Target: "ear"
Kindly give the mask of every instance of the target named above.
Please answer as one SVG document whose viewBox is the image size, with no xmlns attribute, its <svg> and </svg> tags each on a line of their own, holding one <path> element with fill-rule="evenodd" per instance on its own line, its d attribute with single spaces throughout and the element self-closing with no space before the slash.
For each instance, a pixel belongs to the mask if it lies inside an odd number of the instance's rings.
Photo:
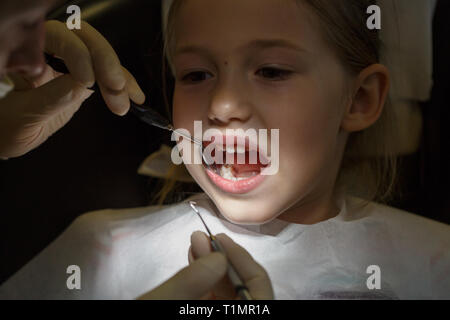
<svg viewBox="0 0 450 320">
<path fill-rule="evenodd" d="M 378 120 L 384 107 L 389 88 L 389 72 L 387 68 L 380 64 L 374 64 L 361 71 L 355 82 L 355 89 L 353 98 L 345 113 L 340 127 L 347 132 L 354 132 L 363 130 L 369 127 Z"/>
</svg>

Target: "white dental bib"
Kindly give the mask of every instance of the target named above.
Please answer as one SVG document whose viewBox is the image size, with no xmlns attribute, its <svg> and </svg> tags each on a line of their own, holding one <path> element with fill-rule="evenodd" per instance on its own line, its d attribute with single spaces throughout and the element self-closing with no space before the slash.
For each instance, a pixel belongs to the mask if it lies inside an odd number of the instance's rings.
<svg viewBox="0 0 450 320">
<path fill-rule="evenodd" d="M 341 211 L 336 217 L 313 225 L 301 225 L 288 223 L 277 219 L 260 226 L 241 226 L 230 223 L 216 211 L 205 195 L 201 194 L 194 197 L 203 218 L 213 233 L 225 233 L 242 246 L 266 269 L 272 281 L 276 299 L 434 299 L 439 298 L 450 299 L 450 226 L 392 208 L 371 203 L 365 207 L 358 206 L 359 198 L 347 197 L 341 203 Z M 0 287 L 0 299 L 133 299 L 154 288 L 188 264 L 188 249 L 190 245 L 190 236 L 194 230 L 205 231 L 202 223 L 186 202 L 162 208 L 153 207 L 119 210 L 106 210 L 85 214 L 79 218 L 49 246 Z M 69 265 L 78 265 L 81 271 L 81 289 L 68 289 L 66 283 L 71 274 L 66 272 Z M 379 266 L 381 288 L 369 290 L 367 286 L 368 278 L 373 276 L 373 271 L 367 272 L 368 266 Z"/>
</svg>

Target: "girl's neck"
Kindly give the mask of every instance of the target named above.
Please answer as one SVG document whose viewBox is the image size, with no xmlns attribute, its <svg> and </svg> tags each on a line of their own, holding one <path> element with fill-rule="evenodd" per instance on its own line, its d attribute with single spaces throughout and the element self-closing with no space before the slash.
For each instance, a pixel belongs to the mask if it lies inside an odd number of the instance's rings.
<svg viewBox="0 0 450 320">
<path fill-rule="evenodd" d="M 331 191 L 318 197 L 314 197 L 307 200 L 301 200 L 277 217 L 277 219 L 297 224 L 302 224 L 309 225 L 330 219 L 338 215 L 341 209 L 337 205 L 337 196 L 335 192 Z"/>
</svg>

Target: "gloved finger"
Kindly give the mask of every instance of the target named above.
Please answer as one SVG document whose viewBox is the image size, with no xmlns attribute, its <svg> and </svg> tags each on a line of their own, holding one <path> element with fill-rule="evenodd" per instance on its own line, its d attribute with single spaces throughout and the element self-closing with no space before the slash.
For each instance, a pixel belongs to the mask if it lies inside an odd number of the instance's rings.
<svg viewBox="0 0 450 320">
<path fill-rule="evenodd" d="M 26 109 L 27 114 L 35 116 L 39 118 L 45 119 L 61 111 L 66 107 L 72 105 L 77 101 L 81 102 L 88 98 L 94 91 L 89 89 L 84 88 L 81 84 L 73 79 L 72 75 L 68 74 L 59 77 L 37 88 L 28 91 L 18 93 L 30 102 L 22 104 Z"/>
<path fill-rule="evenodd" d="M 191 236 L 191 245 L 192 255 L 194 259 L 196 259 L 208 255 L 212 250 L 212 246 L 209 238 L 204 232 L 196 231 Z M 217 284 L 212 290 L 214 294 L 215 299 L 230 299 L 235 296 L 235 291 L 233 285 L 226 274 Z"/>
<path fill-rule="evenodd" d="M 126 85 L 124 89 L 116 92 L 108 89 L 101 84 L 98 84 L 105 102 L 110 110 L 114 113 L 118 115 L 125 115 L 129 111 L 130 105 L 130 99 L 139 104 L 142 104 L 145 100 L 145 96 L 134 77 L 129 73 L 127 69 L 123 67 L 121 67 L 124 74 L 127 80 Z"/>
<path fill-rule="evenodd" d="M 114 50 L 107 40 L 94 28 L 82 20 L 80 30 L 75 30 L 73 31 L 85 44 L 89 50 L 92 60 L 96 79 L 98 83 L 106 89 L 116 93 L 123 90 L 126 84 L 126 78 L 121 66 L 119 59 Z"/>
<path fill-rule="evenodd" d="M 65 24 L 59 21 L 53 20 L 45 22 L 46 34 L 45 51 L 50 54 L 53 54 L 63 59 L 70 73 L 76 81 L 78 81 L 86 87 L 91 87 L 95 82 L 95 75 L 90 52 L 88 48 L 85 44 L 76 34 L 69 30 Z"/>
<path fill-rule="evenodd" d="M 250 293 L 254 299 L 262 300 L 273 299 L 273 291 L 269 276 L 263 267 L 259 265 L 245 249 L 236 243 L 224 233 L 216 235 L 216 237 L 226 251 L 226 255 L 235 268 L 242 280 L 248 288 Z"/>
<path fill-rule="evenodd" d="M 217 282 L 225 275 L 227 267 L 226 258 L 220 253 L 215 252 L 196 260 L 190 265 L 180 271 L 171 278 L 153 290 L 142 296 L 138 299 L 148 300 L 150 299 L 167 300 L 189 300 L 198 299 L 206 295 Z"/>
<path fill-rule="evenodd" d="M 204 295 L 199 298 L 199 300 L 211 300 L 215 299 L 215 295 L 214 295 L 212 290 L 210 290 Z M 189 247 L 188 256 L 189 264 L 192 264 L 195 260 L 192 253 L 192 246 Z M 221 281 L 220 279 L 219 282 Z"/>
<path fill-rule="evenodd" d="M 213 293 L 213 289 L 215 288 L 211 288 L 211 290 L 203 296 L 198 299 L 203 300 L 211 300 L 216 298 L 216 297 Z M 192 250 L 192 244 L 189 248 L 188 253 L 188 258 L 189 264 L 192 264 L 195 260 Z M 217 283 L 220 283 L 225 278 L 223 278 Z"/>
<path fill-rule="evenodd" d="M 193 256 L 192 250 L 192 246 L 190 246 L 188 252 L 188 261 L 190 265 L 195 259 Z"/>
<path fill-rule="evenodd" d="M 125 88 L 121 90 L 117 91 L 113 91 L 107 88 L 99 83 L 100 91 L 107 106 L 114 114 L 121 116 L 125 115 L 128 111 L 130 107 L 130 99 L 128 93 Z"/>
<path fill-rule="evenodd" d="M 146 98 L 145 95 L 140 87 L 137 82 L 135 78 L 126 68 L 122 67 L 123 70 L 127 79 L 127 86 L 126 84 L 127 91 L 131 100 L 138 104 L 142 104 L 144 103 Z"/>
<path fill-rule="evenodd" d="M 199 231 L 195 231 L 191 236 L 191 245 L 193 258 L 196 259 L 204 256 L 212 252 L 212 249 L 209 237 L 203 232 Z"/>
<path fill-rule="evenodd" d="M 126 76 L 123 70 L 118 57 L 114 50 L 107 40 L 94 28 L 82 20 L 80 30 L 73 31 L 84 43 L 87 47 L 90 53 L 92 61 L 96 79 L 105 102 L 110 110 L 117 115 L 125 115 L 129 109 L 130 104 L 129 97 L 126 86 L 127 82 Z"/>
</svg>

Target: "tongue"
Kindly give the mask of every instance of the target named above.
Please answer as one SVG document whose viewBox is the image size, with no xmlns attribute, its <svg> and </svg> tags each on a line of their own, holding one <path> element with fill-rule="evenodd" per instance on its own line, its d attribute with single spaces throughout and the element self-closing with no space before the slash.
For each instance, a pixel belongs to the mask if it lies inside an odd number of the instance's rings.
<svg viewBox="0 0 450 320">
<path fill-rule="evenodd" d="M 255 174 L 259 174 L 261 169 L 261 165 L 257 164 L 234 164 L 232 167 L 232 172 L 235 177 L 249 177 L 254 175 Z"/>
<path fill-rule="evenodd" d="M 247 151 L 245 158 L 245 164 L 238 164 L 238 161 L 237 154 L 234 154 L 234 164 L 230 164 L 230 165 L 225 164 L 225 166 L 231 167 L 232 174 L 237 178 L 242 177 L 240 178 L 250 177 L 260 173 L 262 169 L 261 168 L 265 166 L 261 164 L 257 158 L 257 164 L 249 164 L 250 161 L 248 152 Z M 225 155 L 224 158 L 225 160 Z"/>
</svg>

